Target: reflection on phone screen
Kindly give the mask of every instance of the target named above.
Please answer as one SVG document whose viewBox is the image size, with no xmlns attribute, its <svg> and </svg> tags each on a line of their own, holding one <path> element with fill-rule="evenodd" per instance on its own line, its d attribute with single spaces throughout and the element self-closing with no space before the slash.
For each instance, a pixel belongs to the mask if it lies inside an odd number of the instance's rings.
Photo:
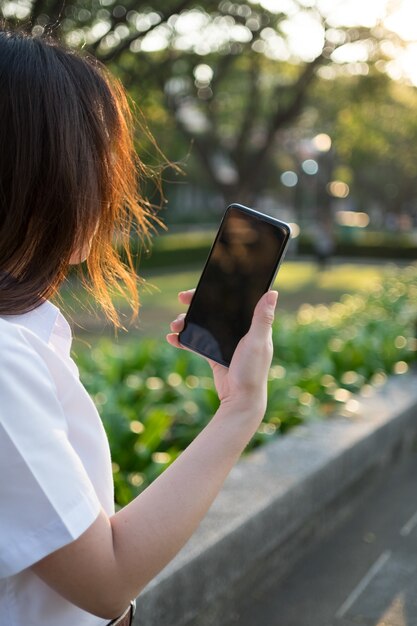
<svg viewBox="0 0 417 626">
<path fill-rule="evenodd" d="M 283 228 L 233 207 L 228 209 L 205 267 L 187 316 L 185 327 L 180 336 L 181 342 L 221 363 L 229 365 L 238 342 L 249 329 L 255 305 L 265 291 L 269 288 L 288 238 L 288 232 Z"/>
</svg>

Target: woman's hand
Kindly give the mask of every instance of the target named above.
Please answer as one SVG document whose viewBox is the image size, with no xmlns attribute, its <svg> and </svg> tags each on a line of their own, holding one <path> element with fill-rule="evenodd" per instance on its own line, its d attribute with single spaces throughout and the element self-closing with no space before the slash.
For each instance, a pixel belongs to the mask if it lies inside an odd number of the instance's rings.
<svg viewBox="0 0 417 626">
<path fill-rule="evenodd" d="M 236 408 L 248 408 L 248 404 L 263 415 L 266 409 L 267 395 L 267 380 L 273 354 L 272 335 L 272 325 L 278 293 L 274 291 L 268 291 L 259 301 L 256 306 L 249 331 L 240 341 L 235 351 L 229 369 L 204 356 L 212 368 L 215 385 L 221 402 Z M 188 349 L 180 344 L 178 334 L 183 329 L 185 313 L 181 313 L 170 325 L 173 332 L 167 335 L 167 341 L 173 346 L 184 349 Z M 182 304 L 190 305 L 195 289 L 184 292 L 180 292 L 178 297 Z"/>
</svg>

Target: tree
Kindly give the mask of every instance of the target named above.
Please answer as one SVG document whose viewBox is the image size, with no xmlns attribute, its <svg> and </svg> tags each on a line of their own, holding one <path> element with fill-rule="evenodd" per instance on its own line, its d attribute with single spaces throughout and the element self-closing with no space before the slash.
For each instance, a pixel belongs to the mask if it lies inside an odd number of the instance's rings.
<svg viewBox="0 0 417 626">
<path fill-rule="evenodd" d="M 375 70 L 364 76 L 344 76 L 332 81 L 320 81 L 310 95 L 309 104 L 317 113 L 316 123 L 331 135 L 338 155 L 339 176 L 336 169 L 335 175 L 350 185 L 350 194 L 357 208 L 364 211 L 377 204 L 387 214 L 398 214 L 417 210 L 417 198 L 416 178 L 417 172 L 417 88 L 391 79 Z"/>
<path fill-rule="evenodd" d="M 4 16 L 10 20 L 28 22 L 33 25 L 33 32 L 41 34 L 46 29 L 51 29 L 71 45 L 91 52 L 114 70 L 145 109 L 157 107 L 164 124 L 172 122 L 177 132 L 193 151 L 207 180 L 227 201 L 236 199 L 249 204 L 254 203 L 263 189 L 271 165 L 279 132 L 295 122 L 305 105 L 308 93 L 321 68 L 335 63 L 335 56 L 340 49 L 360 43 L 367 51 L 367 60 L 373 64 L 381 55 L 380 42 L 392 36 L 379 25 L 375 28 L 347 28 L 330 22 L 315 5 L 311 6 L 301 0 L 291 0 L 286 13 L 274 8 L 273 3 L 252 2 L 208 1 L 202 6 L 190 0 L 154 0 L 152 6 L 132 0 L 107 0 L 93 1 L 34 0 L 26 7 L 2 0 L 1 5 Z M 301 18 L 309 25 L 309 32 L 316 43 L 312 50 L 301 55 L 291 46 L 290 19 Z"/>
</svg>

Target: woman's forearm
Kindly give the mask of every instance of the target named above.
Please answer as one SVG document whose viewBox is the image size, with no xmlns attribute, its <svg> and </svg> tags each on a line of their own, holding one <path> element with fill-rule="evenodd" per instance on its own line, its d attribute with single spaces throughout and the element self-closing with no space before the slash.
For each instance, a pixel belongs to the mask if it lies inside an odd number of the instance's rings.
<svg viewBox="0 0 417 626">
<path fill-rule="evenodd" d="M 226 477 L 259 425 L 264 412 L 263 404 L 256 406 L 251 402 L 241 402 L 239 406 L 223 404 L 206 427 L 171 466 L 142 493 L 124 508 L 109 518 L 102 509 L 98 518 L 81 537 L 39 561 L 32 568 L 45 582 L 70 601 L 83 609 L 110 620 L 121 614 L 131 599 L 137 596 L 143 588 L 176 554 L 191 536 L 203 518 L 220 489 Z"/>
<path fill-rule="evenodd" d="M 254 433 L 262 416 L 253 411 L 221 406 L 209 424 L 169 468 L 137 498 L 111 518 L 115 558 L 123 578 L 122 586 L 132 597 L 164 567 L 183 546 L 198 526 L 220 489 L 232 467 Z"/>
</svg>

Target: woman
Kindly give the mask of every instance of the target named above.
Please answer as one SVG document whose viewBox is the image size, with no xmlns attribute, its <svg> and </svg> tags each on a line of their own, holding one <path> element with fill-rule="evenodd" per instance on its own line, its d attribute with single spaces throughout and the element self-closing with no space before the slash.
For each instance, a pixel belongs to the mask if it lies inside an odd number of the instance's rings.
<svg viewBox="0 0 417 626">
<path fill-rule="evenodd" d="M 133 150 L 131 113 L 122 86 L 94 59 L 80 56 L 51 40 L 3 30 L 0 34 L 0 472 L 0 626 L 92 626 L 131 623 L 130 602 L 176 554 L 198 526 L 231 469 L 262 420 L 266 406 L 266 382 L 272 356 L 271 326 L 278 293 L 265 293 L 256 308 L 250 330 L 238 345 L 229 369 L 210 361 L 221 405 L 211 421 L 181 456 L 149 487 L 121 511 L 114 512 L 111 461 L 108 443 L 98 413 L 80 382 L 76 366 L 70 357 L 71 333 L 62 313 L 49 301 L 67 275 L 70 266 L 86 260 L 86 282 L 115 324 L 118 320 L 108 292 L 124 283 L 137 312 L 136 278 L 128 252 L 123 264 L 111 245 L 116 235 L 127 249 L 132 223 L 145 238 L 155 218 L 148 204 L 138 195 L 137 176 L 145 171 Z M 167 341 L 178 349 L 184 314 L 172 322 Z M 192 290 L 179 293 L 180 304 L 190 305 Z"/>
</svg>

